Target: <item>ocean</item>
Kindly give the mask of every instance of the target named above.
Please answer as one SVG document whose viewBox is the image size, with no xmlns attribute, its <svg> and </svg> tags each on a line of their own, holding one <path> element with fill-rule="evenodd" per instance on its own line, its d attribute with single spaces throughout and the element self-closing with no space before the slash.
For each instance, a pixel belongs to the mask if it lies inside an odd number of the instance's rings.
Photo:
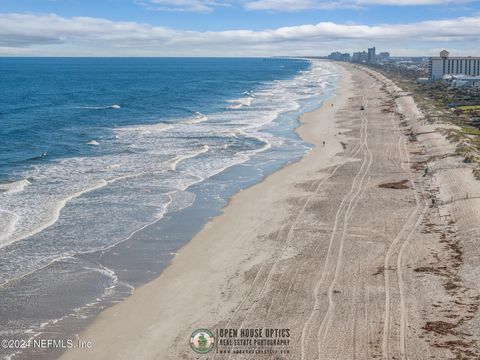
<svg viewBox="0 0 480 360">
<path fill-rule="evenodd" d="M 0 338 L 23 339 L 73 335 L 86 325 L 102 309 L 125 298 L 138 286 L 158 276 L 178 250 L 213 216 L 218 215 L 233 194 L 255 183 L 286 164 L 297 160 L 311 148 L 295 134 L 299 115 L 315 108 L 335 91 L 338 72 L 334 64 L 303 59 L 272 58 L 0 58 Z M 15 359 L 35 353 L 41 358 L 45 351 L 0 349 L 1 356 Z"/>
</svg>

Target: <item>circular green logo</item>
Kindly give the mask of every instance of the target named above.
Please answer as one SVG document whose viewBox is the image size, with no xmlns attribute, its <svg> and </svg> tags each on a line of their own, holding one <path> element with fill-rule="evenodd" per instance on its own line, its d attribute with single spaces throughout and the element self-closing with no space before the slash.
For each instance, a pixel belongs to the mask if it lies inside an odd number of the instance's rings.
<svg viewBox="0 0 480 360">
<path fill-rule="evenodd" d="M 201 354 L 205 354 L 211 351 L 215 344 L 215 338 L 210 330 L 204 329 L 196 329 L 192 334 L 190 338 L 190 346 L 192 349 L 194 351 Z"/>
</svg>

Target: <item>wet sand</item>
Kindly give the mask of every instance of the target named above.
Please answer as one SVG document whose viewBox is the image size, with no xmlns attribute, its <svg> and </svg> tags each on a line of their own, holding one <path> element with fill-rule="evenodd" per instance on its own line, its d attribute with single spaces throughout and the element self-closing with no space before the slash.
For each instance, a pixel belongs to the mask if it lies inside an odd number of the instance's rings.
<svg viewBox="0 0 480 360">
<path fill-rule="evenodd" d="M 411 98 L 382 76 L 370 70 L 344 64 L 341 83 L 336 95 L 317 110 L 302 116 L 298 133 L 315 146 L 301 161 L 283 168 L 256 185 L 235 195 L 221 215 L 213 219 L 179 252 L 170 265 L 158 278 L 139 288 L 126 300 L 104 311 L 79 338 L 93 342 L 93 348 L 68 351 L 62 359 L 367 359 L 438 359 L 479 357 L 480 251 L 476 243 L 480 236 L 480 188 L 473 178 L 470 167 L 453 154 L 454 149 L 441 132 L 448 125 L 426 124 Z M 196 354 L 189 347 L 190 334 L 197 328 L 206 328 L 217 334 L 218 329 L 289 329 L 288 354 L 219 354 L 215 350 L 207 355 Z"/>
</svg>

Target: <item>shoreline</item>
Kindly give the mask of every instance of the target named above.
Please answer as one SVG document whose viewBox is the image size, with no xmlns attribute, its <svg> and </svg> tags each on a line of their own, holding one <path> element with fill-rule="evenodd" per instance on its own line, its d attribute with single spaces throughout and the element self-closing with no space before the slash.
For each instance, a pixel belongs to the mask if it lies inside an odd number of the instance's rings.
<svg viewBox="0 0 480 360">
<path fill-rule="evenodd" d="M 147 226 L 143 230 L 130 232 L 112 247 L 85 254 L 78 254 L 66 265 L 62 262 L 55 262 L 39 273 L 39 277 L 48 271 L 59 280 L 64 266 L 78 267 L 81 272 L 85 266 L 92 275 L 81 284 L 75 283 L 76 271 L 71 271 L 75 278 L 70 281 L 64 281 L 69 287 L 63 286 L 62 280 L 55 282 L 59 295 L 53 294 L 53 300 L 41 298 L 33 313 L 41 316 L 47 312 L 52 302 L 59 301 L 59 306 L 53 306 L 60 315 L 42 321 L 39 327 L 33 330 L 31 338 L 43 338 L 52 334 L 64 334 L 63 336 L 73 337 L 84 329 L 88 327 L 100 312 L 129 296 L 132 286 L 136 288 L 156 278 L 168 264 L 179 248 L 189 241 L 212 217 L 217 216 L 233 194 L 260 181 L 266 176 L 287 164 L 298 161 L 310 147 L 302 141 L 294 131 L 299 125 L 298 120 L 299 114 L 310 110 L 315 103 L 319 103 L 332 92 L 334 75 L 330 75 L 331 71 L 326 71 L 325 91 L 318 88 L 313 97 L 297 99 L 297 95 L 286 98 L 285 105 L 276 106 L 271 111 L 280 114 L 269 126 L 273 127 L 268 132 L 272 138 L 285 138 L 285 145 L 276 146 L 274 141 L 271 148 L 252 157 L 241 164 L 234 165 L 202 182 L 191 186 L 188 191 L 196 200 L 194 205 L 171 213 Z M 59 357 L 63 350 L 25 350 L 21 356 L 38 356 L 42 358 Z M 296 73 L 287 82 L 296 79 L 300 81 L 321 79 L 314 70 L 318 66 L 312 63 L 312 70 L 306 74 Z M 73 297 L 74 306 L 69 307 L 68 297 L 62 295 L 76 291 L 88 300 L 82 302 L 77 300 L 80 296 Z M 100 296 L 96 295 L 97 286 L 103 279 L 98 280 L 104 273 L 108 283 L 103 292 L 99 291 Z M 301 106 L 297 109 L 282 112 L 292 101 Z M 31 318 L 30 313 L 21 311 L 19 317 Z M 295 88 L 295 94 L 303 94 L 302 86 Z M 21 294 L 26 286 L 18 286 Z M 252 115 L 255 106 L 247 109 Z M 85 283 L 85 289 L 78 290 Z M 30 329 L 24 332 L 30 335 Z M 271 142 L 269 137 L 265 143 Z M 65 310 L 60 307 L 65 304 Z"/>
<path fill-rule="evenodd" d="M 443 137 L 441 124 L 427 124 L 412 99 L 388 79 L 366 68 L 342 64 L 340 85 L 334 95 L 319 108 L 301 117 L 297 133 L 314 147 L 297 162 L 283 167 L 256 184 L 234 195 L 220 215 L 212 219 L 177 255 L 159 277 L 140 287 L 126 300 L 102 312 L 80 336 L 80 340 L 93 341 L 92 349 L 67 351 L 60 359 L 159 359 L 192 359 L 200 357 L 187 344 L 195 329 L 210 329 L 219 338 L 219 329 L 289 329 L 289 343 L 278 357 L 287 359 L 348 358 L 440 358 L 480 356 L 478 349 L 480 294 L 480 275 L 476 275 L 480 259 L 475 233 L 480 236 L 480 192 L 469 169 L 454 152 L 454 147 Z M 236 354 L 220 353 L 221 349 L 259 350 L 264 345 L 228 346 L 217 344 L 217 350 L 205 358 L 226 359 L 271 359 L 271 354 L 252 356 L 247 352 Z"/>
<path fill-rule="evenodd" d="M 130 307 L 135 308 L 139 305 L 145 303 L 146 299 L 161 290 L 163 281 L 169 282 L 171 278 L 182 272 L 176 269 L 181 268 L 186 264 L 178 264 L 180 258 L 194 257 L 199 245 L 205 241 L 207 236 L 202 234 L 216 224 L 223 221 L 222 217 L 231 210 L 228 208 L 237 202 L 237 198 L 259 186 L 265 187 L 265 182 L 270 178 L 283 171 L 304 161 L 306 157 L 317 157 L 320 149 L 324 152 L 319 156 L 326 162 L 325 167 L 333 165 L 333 156 L 342 150 L 341 143 L 326 140 L 329 136 L 338 137 L 338 131 L 332 115 L 336 108 L 331 108 L 331 103 L 339 105 L 346 100 L 345 77 L 349 75 L 343 68 L 338 67 L 343 74 L 335 91 L 332 98 L 325 100 L 321 106 L 313 111 L 302 114 L 299 119 L 299 126 L 294 130 L 303 140 L 314 146 L 302 158 L 295 162 L 284 165 L 273 173 L 266 176 L 258 183 L 238 192 L 230 198 L 221 213 L 210 221 L 187 243 L 178 250 L 177 254 L 159 276 L 151 281 L 136 288 L 133 294 L 121 302 L 102 311 L 85 330 L 80 333 L 79 338 L 94 342 L 104 342 L 92 339 L 98 339 L 97 326 L 103 327 L 119 316 L 119 312 L 126 314 L 131 311 Z M 68 351 L 60 356 L 60 359 L 72 359 L 81 358 L 85 355 L 84 350 L 78 351 Z M 329 122 L 313 122 L 316 117 L 330 117 Z M 309 132 L 319 132 L 321 136 L 312 136 Z M 89 350 L 88 357 L 93 356 Z M 325 140 L 327 145 L 322 145 Z M 149 358 L 146 353 L 144 358 Z M 269 254 L 263 254 L 265 258 Z M 99 354 L 99 359 L 103 356 Z M 339 97 L 343 99 L 338 101 Z M 123 352 L 119 351 L 118 355 Z M 243 252 L 246 252 L 244 247 Z"/>
</svg>

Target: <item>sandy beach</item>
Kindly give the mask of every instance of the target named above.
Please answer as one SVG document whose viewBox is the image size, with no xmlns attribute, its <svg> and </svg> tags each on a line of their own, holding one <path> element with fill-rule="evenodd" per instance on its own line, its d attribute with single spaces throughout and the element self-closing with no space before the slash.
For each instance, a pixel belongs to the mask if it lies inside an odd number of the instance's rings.
<svg viewBox="0 0 480 360">
<path fill-rule="evenodd" d="M 302 116 L 298 134 L 315 147 L 298 162 L 287 166 L 255 185 L 235 195 L 221 215 L 209 222 L 178 254 L 158 278 L 140 287 L 126 300 L 102 312 L 90 327 L 80 334 L 80 339 L 92 342 L 92 349 L 76 349 L 64 353 L 60 359 L 348 359 L 480 359 L 480 250 L 476 243 L 480 236 L 480 185 L 474 180 L 470 166 L 454 155 L 456 149 L 445 138 L 446 124 L 427 124 L 411 97 L 378 73 L 350 65 L 339 66 L 342 76 L 335 96 L 318 109 Z M 273 348 L 285 352 L 221 354 L 216 346 L 209 354 L 198 354 L 189 347 L 190 336 L 195 329 L 209 329 L 218 337 L 219 329 L 288 329 L 288 344 Z M 247 348 L 261 351 L 266 346 L 257 344 Z M 241 344 L 229 349 L 244 349 Z"/>
</svg>

